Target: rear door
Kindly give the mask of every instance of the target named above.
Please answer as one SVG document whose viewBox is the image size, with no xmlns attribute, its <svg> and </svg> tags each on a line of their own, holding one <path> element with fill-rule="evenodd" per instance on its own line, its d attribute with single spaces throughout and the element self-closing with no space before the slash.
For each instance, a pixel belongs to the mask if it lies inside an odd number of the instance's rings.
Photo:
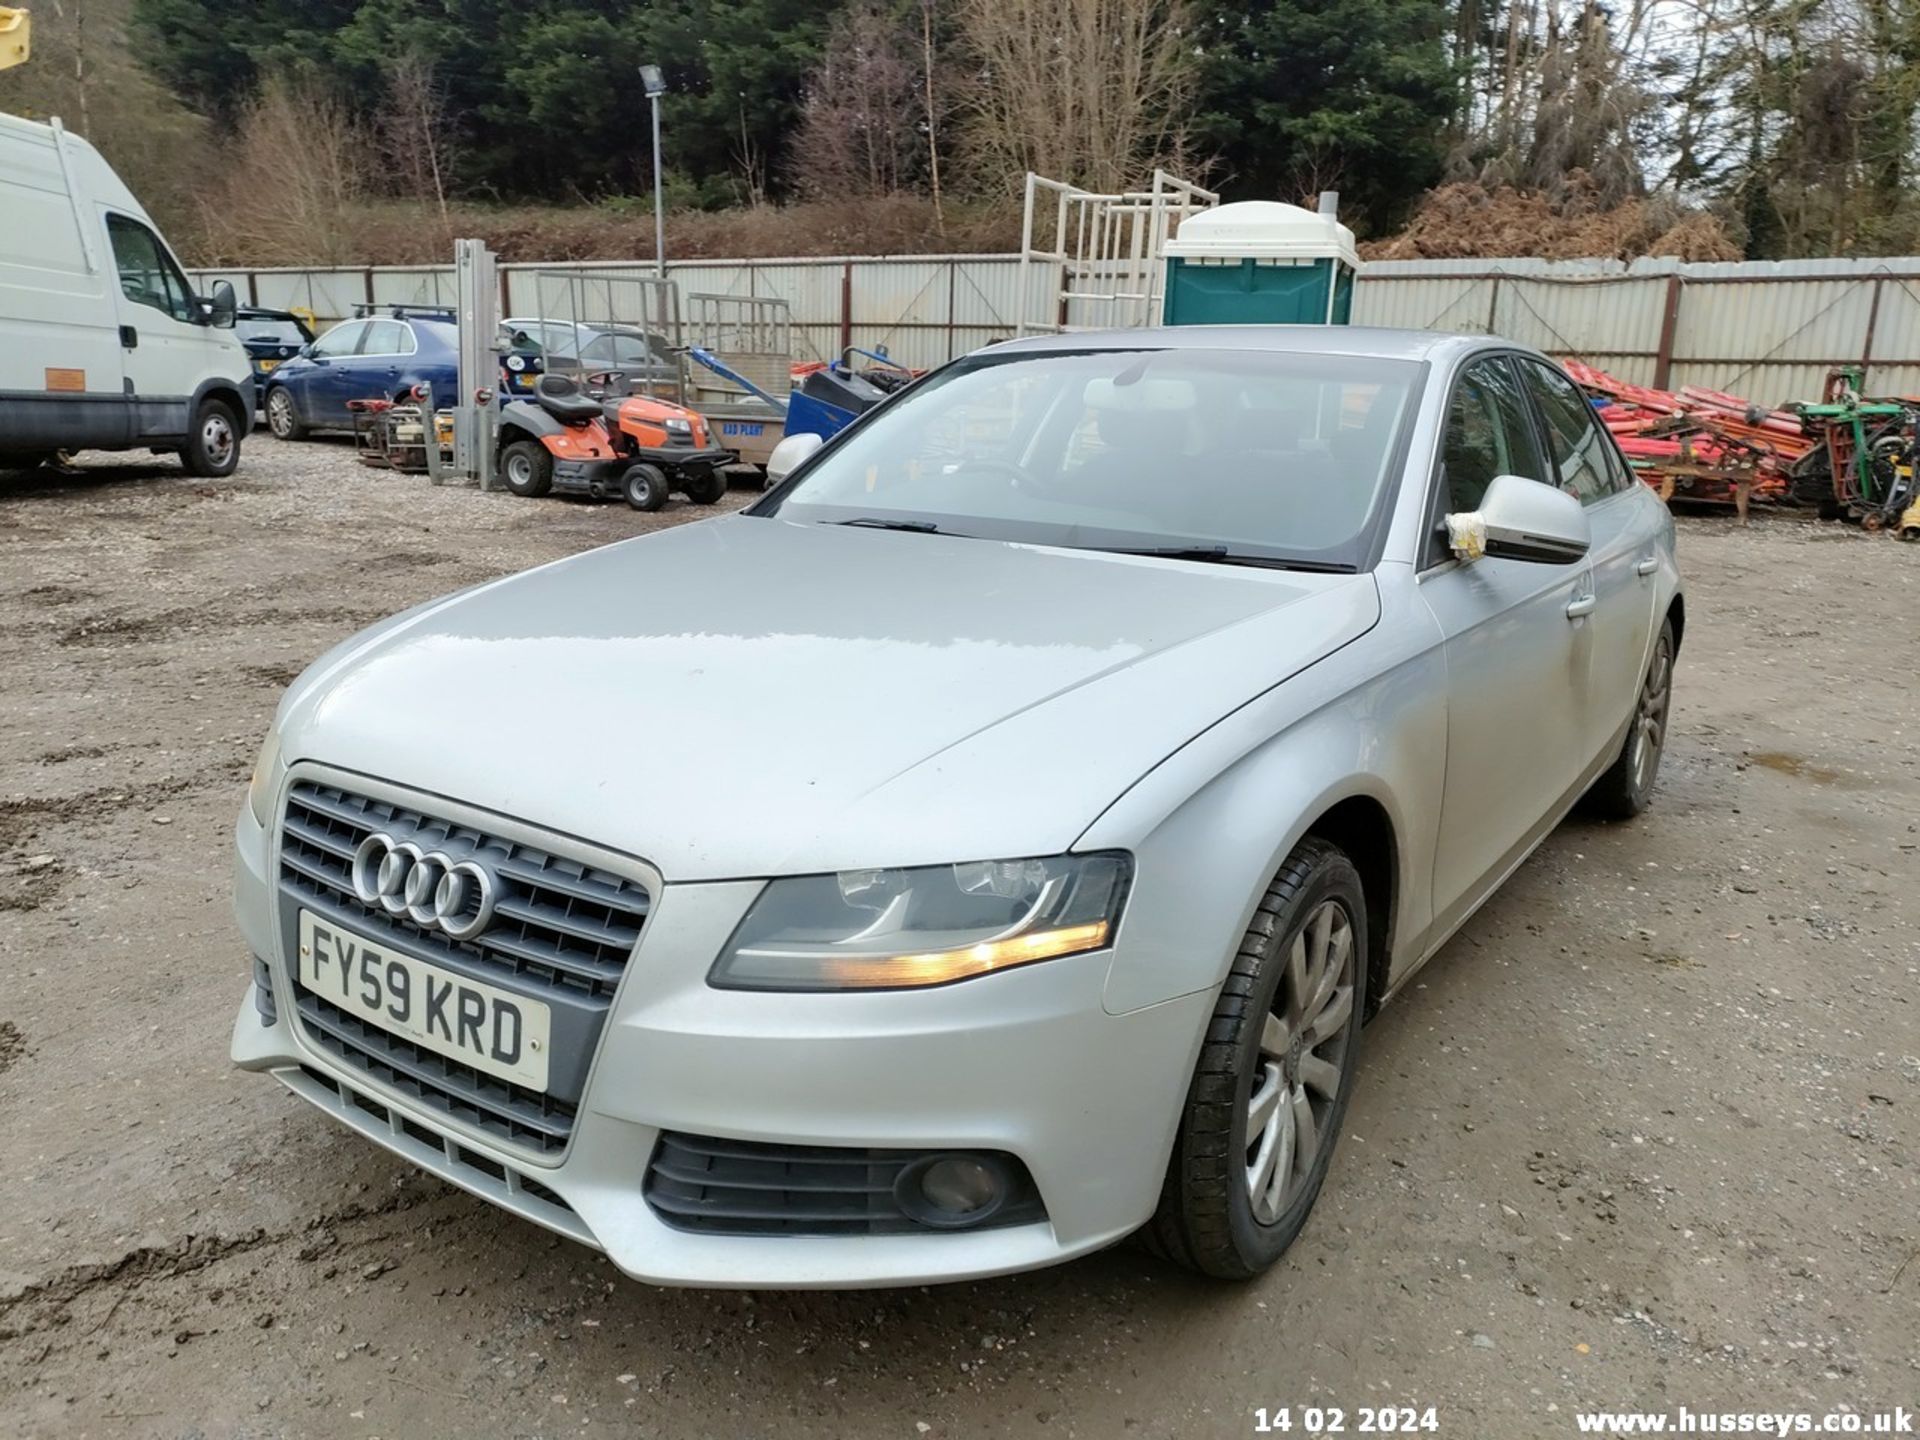
<svg viewBox="0 0 1920 1440">
<path fill-rule="evenodd" d="M 132 217 L 108 210 L 105 225 L 118 278 L 117 305 L 123 374 L 129 383 L 133 405 L 133 439 L 177 439 L 187 434 L 189 405 L 201 380 L 209 377 L 207 328 L 186 278 L 151 227 Z"/>
<path fill-rule="evenodd" d="M 1560 371 L 1532 358 L 1521 358 L 1518 364 L 1541 421 L 1555 480 L 1562 489 L 1582 500 L 1590 527 L 1593 597 L 1590 688 L 1593 701 L 1587 715 L 1586 748 L 1589 763 L 1612 754 L 1636 700 L 1651 641 L 1655 592 L 1657 507 L 1625 470 L 1579 389 Z"/>
<path fill-rule="evenodd" d="M 1535 839 L 1580 777 L 1586 753 L 1589 632 L 1582 607 L 1592 582 L 1585 564 L 1556 565 L 1485 556 L 1465 564 L 1450 557 L 1440 522 L 1445 513 L 1475 510 L 1495 476 L 1510 473 L 1544 484 L 1548 472 L 1528 403 L 1509 357 L 1493 355 L 1475 359 L 1460 373 L 1451 392 L 1432 504 L 1434 531 L 1419 580 L 1420 594 L 1445 636 L 1448 712 L 1442 811 L 1433 877 L 1435 913 L 1448 927 L 1483 897 Z"/>
</svg>

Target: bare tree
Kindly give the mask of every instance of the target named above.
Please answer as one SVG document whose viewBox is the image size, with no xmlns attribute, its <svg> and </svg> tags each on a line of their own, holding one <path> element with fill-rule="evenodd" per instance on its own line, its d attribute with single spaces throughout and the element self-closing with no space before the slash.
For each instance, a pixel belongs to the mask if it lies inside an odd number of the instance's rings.
<svg viewBox="0 0 1920 1440">
<path fill-rule="evenodd" d="M 236 260 L 259 264 L 311 263 L 334 264 L 356 260 L 353 224 L 357 206 L 372 188 L 376 147 L 342 101 L 317 84 L 271 76 L 242 110 L 226 150 L 226 163 L 217 182 L 203 193 L 204 227 L 214 262 Z"/>
<path fill-rule="evenodd" d="M 401 198 L 435 205 L 449 246 L 454 238 L 448 207 L 447 192 L 453 157 L 445 91 L 430 60 L 410 51 L 386 66 L 386 103 L 378 122 L 379 147 L 392 190 Z"/>
<path fill-rule="evenodd" d="M 883 0 L 856 0 L 836 16 L 829 30 L 824 59 L 807 88 L 793 166 L 800 189 L 813 198 L 866 197 L 888 194 L 905 188 L 920 151 L 920 138 L 913 118 L 923 105 L 917 41 L 903 23 L 898 7 Z"/>
<path fill-rule="evenodd" d="M 1182 0 L 959 0 L 962 31 L 983 69 L 967 130 L 967 149 L 977 173 L 1015 179 L 1029 169 L 1096 189 L 1122 189 L 1158 162 L 1182 151 L 1195 62 Z"/>
</svg>

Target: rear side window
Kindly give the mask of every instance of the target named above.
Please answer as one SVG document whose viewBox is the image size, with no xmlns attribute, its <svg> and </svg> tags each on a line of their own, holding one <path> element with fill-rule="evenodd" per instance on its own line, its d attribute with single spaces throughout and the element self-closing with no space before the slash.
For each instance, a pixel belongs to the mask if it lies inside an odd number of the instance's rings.
<svg viewBox="0 0 1920 1440">
<path fill-rule="evenodd" d="M 1589 405 L 1570 379 L 1537 361 L 1523 360 L 1521 364 L 1542 417 L 1559 487 L 1588 505 L 1616 493 L 1622 487 L 1612 465 L 1607 445 Z"/>
<path fill-rule="evenodd" d="M 1459 378 L 1449 406 L 1442 450 L 1447 511 L 1462 512 L 1477 509 L 1494 477 L 1505 473 L 1543 480 L 1545 472 L 1523 398 L 1509 364 L 1501 357 L 1490 357 L 1472 363 Z"/>
<path fill-rule="evenodd" d="M 192 323 L 200 318 L 190 287 L 154 233 L 144 225 L 128 217 L 110 213 L 106 222 L 124 297 L 134 302 L 154 308 L 177 320 Z"/>
<path fill-rule="evenodd" d="M 414 346 L 413 337 L 408 327 L 399 321 L 387 320 L 379 320 L 368 323 L 366 336 L 361 345 L 358 353 L 371 356 L 399 355 L 412 353 Z"/>
</svg>

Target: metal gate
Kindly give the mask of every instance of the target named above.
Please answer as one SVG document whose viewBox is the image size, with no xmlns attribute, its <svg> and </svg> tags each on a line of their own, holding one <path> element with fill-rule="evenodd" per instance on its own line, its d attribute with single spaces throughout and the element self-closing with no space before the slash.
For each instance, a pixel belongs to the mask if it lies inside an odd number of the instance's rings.
<svg viewBox="0 0 1920 1440">
<path fill-rule="evenodd" d="M 1150 189 L 1112 194 L 1095 193 L 1029 172 L 1026 179 L 1018 314 L 1020 335 L 1082 329 L 1151 326 L 1160 322 L 1164 282 L 1163 246 L 1186 217 L 1219 203 L 1219 195 L 1156 168 Z M 1030 305 L 1043 286 L 1058 286 L 1048 321 L 1034 321 Z"/>
<path fill-rule="evenodd" d="M 676 282 L 651 276 L 585 269 L 531 271 L 533 310 L 510 315 L 515 333 L 539 348 L 546 371 L 575 377 L 616 371 L 626 375 L 630 388 L 684 401 L 686 389 L 680 353 L 686 343 Z"/>
<path fill-rule="evenodd" d="M 697 293 L 687 295 L 687 343 L 705 350 L 777 401 L 784 400 L 791 386 L 792 363 L 790 305 L 786 299 Z M 750 392 L 696 363 L 689 368 L 697 408 L 702 399 L 740 400 Z"/>
</svg>

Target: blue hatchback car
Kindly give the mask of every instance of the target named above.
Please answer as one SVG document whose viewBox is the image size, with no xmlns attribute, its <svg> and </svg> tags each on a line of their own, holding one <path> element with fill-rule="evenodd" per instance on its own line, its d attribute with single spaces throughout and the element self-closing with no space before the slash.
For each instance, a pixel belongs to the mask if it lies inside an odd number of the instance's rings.
<svg viewBox="0 0 1920 1440">
<path fill-rule="evenodd" d="M 263 382 L 261 402 L 270 431 L 281 440 L 297 440 L 312 430 L 353 428 L 348 401 L 363 399 L 400 399 L 419 383 L 431 384 L 437 406 L 452 403 L 458 387 L 458 331 L 450 312 L 396 310 L 343 321 L 279 366 Z M 509 353 L 503 357 L 499 392 L 531 391 L 540 367 L 534 354 Z"/>
</svg>

